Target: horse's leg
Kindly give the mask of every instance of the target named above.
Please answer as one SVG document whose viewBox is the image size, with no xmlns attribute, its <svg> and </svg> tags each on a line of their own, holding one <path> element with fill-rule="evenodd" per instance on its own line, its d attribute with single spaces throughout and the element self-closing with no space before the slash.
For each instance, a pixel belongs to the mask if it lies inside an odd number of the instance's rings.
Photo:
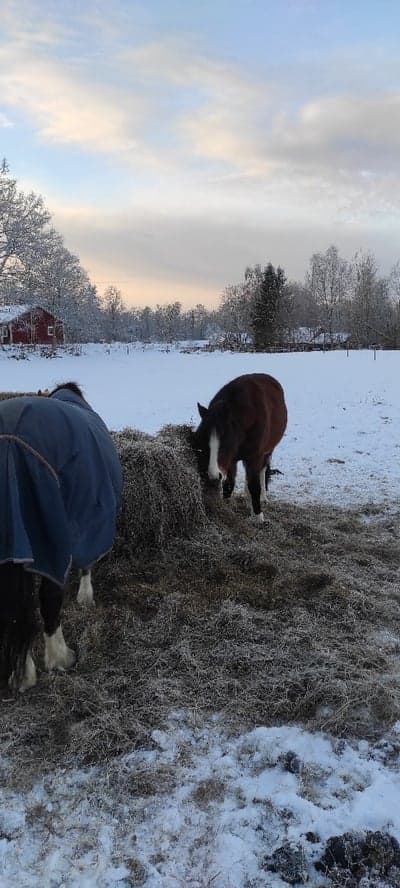
<svg viewBox="0 0 400 888">
<path fill-rule="evenodd" d="M 248 462 L 244 462 L 246 472 L 247 484 L 249 492 L 251 497 L 253 510 L 256 520 L 260 523 L 264 522 L 264 516 L 261 507 L 261 487 L 260 478 L 261 468 L 252 466 Z"/>
<path fill-rule="evenodd" d="M 91 580 L 91 569 L 82 569 L 80 572 L 80 583 L 78 592 L 77 596 L 77 600 L 79 604 L 92 604 L 94 599 L 93 596 L 93 588 Z"/>
<path fill-rule="evenodd" d="M 40 609 L 44 624 L 45 660 L 45 666 L 48 671 L 55 669 L 63 670 L 67 670 L 74 665 L 76 658 L 75 653 L 66 645 L 63 634 L 60 622 L 60 617 L 63 598 L 63 590 L 53 582 L 47 578 L 43 578 L 39 589 Z"/>
<path fill-rule="evenodd" d="M 260 472 L 261 499 L 261 501 L 265 504 L 267 501 L 268 486 L 271 475 L 271 470 L 270 466 L 271 460 L 271 454 L 268 454 L 265 459 L 265 463 L 263 467 Z"/>
<path fill-rule="evenodd" d="M 28 651 L 26 658 L 24 674 L 18 690 L 22 692 L 31 688 L 35 686 L 37 682 L 37 676 L 36 667 L 31 653 Z"/>
<path fill-rule="evenodd" d="M 235 486 L 235 482 L 237 470 L 237 463 L 233 463 L 227 471 L 226 477 L 222 484 L 223 498 L 229 498 L 232 494 Z"/>
<path fill-rule="evenodd" d="M 267 500 L 267 485 L 266 474 L 267 468 L 265 465 L 260 471 L 259 477 L 260 481 L 260 502 L 265 504 Z"/>
<path fill-rule="evenodd" d="M 22 564 L 7 563 L 0 566 L 0 659 L 8 680 L 9 687 L 14 691 L 23 691 L 36 685 L 36 668 L 32 658 L 31 649 L 39 627 L 36 617 L 34 575 L 25 570 Z"/>
</svg>

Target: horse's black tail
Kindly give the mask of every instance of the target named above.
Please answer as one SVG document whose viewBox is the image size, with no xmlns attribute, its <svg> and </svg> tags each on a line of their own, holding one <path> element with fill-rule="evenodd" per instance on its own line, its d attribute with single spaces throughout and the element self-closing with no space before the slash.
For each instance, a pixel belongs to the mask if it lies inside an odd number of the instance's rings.
<svg viewBox="0 0 400 888">
<path fill-rule="evenodd" d="M 38 631 L 38 621 L 36 615 L 34 595 L 34 575 L 26 571 L 21 564 L 7 563 L 0 566 L 0 666 L 2 677 L 8 680 L 12 677 L 13 686 L 19 687 L 24 676 L 27 654 Z"/>
</svg>

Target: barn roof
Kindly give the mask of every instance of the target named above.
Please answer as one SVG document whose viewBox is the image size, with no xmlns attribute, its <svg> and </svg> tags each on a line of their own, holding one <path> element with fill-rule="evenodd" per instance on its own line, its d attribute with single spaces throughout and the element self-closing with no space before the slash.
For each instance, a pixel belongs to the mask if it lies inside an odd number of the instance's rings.
<svg viewBox="0 0 400 888">
<path fill-rule="evenodd" d="M 0 305 L 0 323 L 8 323 L 16 319 L 32 309 L 32 306 L 28 304 L 19 304 Z"/>
</svg>

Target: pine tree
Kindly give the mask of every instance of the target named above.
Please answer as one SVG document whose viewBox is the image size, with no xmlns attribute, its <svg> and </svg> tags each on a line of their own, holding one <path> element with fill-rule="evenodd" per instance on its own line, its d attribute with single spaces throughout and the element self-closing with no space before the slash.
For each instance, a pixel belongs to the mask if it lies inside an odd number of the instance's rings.
<svg viewBox="0 0 400 888">
<path fill-rule="evenodd" d="M 251 324 L 256 351 L 263 351 L 274 346 L 278 341 L 280 329 L 280 315 L 284 296 L 286 281 L 283 269 L 278 266 L 276 270 L 270 262 L 264 270 L 263 277 L 254 294 L 253 300 Z"/>
</svg>

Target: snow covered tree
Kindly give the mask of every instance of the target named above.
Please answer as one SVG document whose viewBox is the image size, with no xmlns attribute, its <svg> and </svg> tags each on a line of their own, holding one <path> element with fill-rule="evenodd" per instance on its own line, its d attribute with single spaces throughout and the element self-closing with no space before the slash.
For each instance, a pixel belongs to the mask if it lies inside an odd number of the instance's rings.
<svg viewBox="0 0 400 888">
<path fill-rule="evenodd" d="M 372 253 L 357 253 L 354 259 L 352 267 L 352 280 L 353 290 L 349 318 L 352 336 L 363 348 L 380 342 L 384 343 L 387 328 L 391 313 L 391 309 L 389 297 L 390 281 L 380 276 L 376 260 Z"/>
<path fill-rule="evenodd" d="M 106 317 L 106 322 L 107 338 L 112 341 L 125 337 L 121 335 L 123 331 L 122 319 L 125 308 L 122 296 L 120 289 L 113 285 L 109 285 L 104 292 L 103 301 L 104 309 Z"/>
<path fill-rule="evenodd" d="M 351 270 L 348 262 L 341 258 L 336 246 L 331 245 L 324 253 L 314 253 L 310 261 L 310 269 L 306 277 L 306 285 L 310 292 L 313 301 L 319 306 L 319 324 L 323 331 L 331 335 L 339 330 L 343 323 L 346 301 L 348 297 L 351 278 Z"/>
<path fill-rule="evenodd" d="M 0 300 L 41 305 L 63 321 L 68 339 L 80 341 L 101 337 L 102 319 L 101 307 L 96 289 L 91 283 L 78 258 L 66 248 L 62 236 L 49 225 L 51 217 L 44 205 L 42 198 L 32 193 L 26 195 L 18 189 L 16 181 L 10 176 L 7 164 L 4 160 L 0 168 Z"/>
<path fill-rule="evenodd" d="M 43 241 L 50 218 L 50 214 L 45 208 L 41 197 L 33 193 L 25 194 L 18 189 L 16 180 L 10 177 L 7 163 L 4 159 L 0 168 L 0 295 L 7 299 L 13 292 L 22 290 L 23 286 L 24 276 L 29 268 L 35 263 L 39 261 L 43 251 Z"/>
</svg>

